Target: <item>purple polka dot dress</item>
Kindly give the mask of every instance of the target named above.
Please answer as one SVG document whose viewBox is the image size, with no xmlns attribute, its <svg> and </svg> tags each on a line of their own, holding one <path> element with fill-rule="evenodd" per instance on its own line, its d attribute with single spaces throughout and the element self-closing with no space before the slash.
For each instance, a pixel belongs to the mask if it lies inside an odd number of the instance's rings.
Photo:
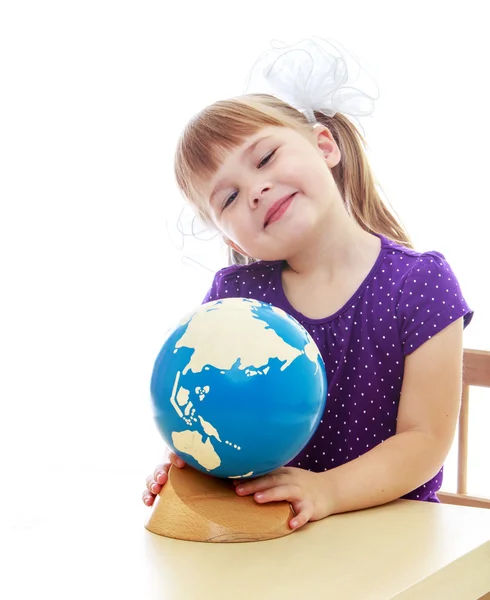
<svg viewBox="0 0 490 600">
<path fill-rule="evenodd" d="M 217 273 L 204 302 L 230 297 L 245 297 L 267 302 L 282 309 L 297 319 L 316 341 L 324 359 L 328 381 L 328 395 L 324 415 L 316 432 L 308 444 L 290 465 L 318 472 L 334 468 L 358 457 L 395 434 L 398 407 L 404 370 L 404 358 L 437 333 L 462 316 L 466 327 L 473 315 L 463 297 L 458 282 L 443 255 L 437 252 L 417 253 L 380 235 L 381 249 L 377 261 L 361 285 L 347 303 L 333 315 L 320 319 L 309 319 L 293 308 L 285 295 L 281 281 L 282 262 L 258 262 L 251 265 L 226 267 Z M 442 468 L 436 476 L 419 488 L 407 494 L 405 498 L 437 502 L 436 493 L 442 484 Z"/>
</svg>

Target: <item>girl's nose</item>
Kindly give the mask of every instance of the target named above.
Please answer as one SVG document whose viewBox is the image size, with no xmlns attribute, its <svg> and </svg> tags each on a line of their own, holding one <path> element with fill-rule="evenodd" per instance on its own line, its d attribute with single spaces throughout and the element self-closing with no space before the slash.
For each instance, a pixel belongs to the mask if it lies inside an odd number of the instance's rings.
<svg viewBox="0 0 490 600">
<path fill-rule="evenodd" d="M 251 204 L 254 208 L 263 201 L 266 197 L 271 188 L 269 185 L 265 186 L 261 185 L 254 190 L 252 190 L 251 199 Z"/>
</svg>

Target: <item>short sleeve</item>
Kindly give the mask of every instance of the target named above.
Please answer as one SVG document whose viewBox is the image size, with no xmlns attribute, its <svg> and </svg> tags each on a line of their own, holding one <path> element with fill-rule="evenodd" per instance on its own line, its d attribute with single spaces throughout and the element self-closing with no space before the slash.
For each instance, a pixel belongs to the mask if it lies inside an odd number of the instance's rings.
<svg viewBox="0 0 490 600">
<path fill-rule="evenodd" d="M 237 267 L 235 265 L 223 268 L 216 273 L 210 288 L 207 292 L 202 302 L 202 304 L 213 301 L 219 300 L 223 298 L 228 296 L 228 290 L 226 284 L 227 279 L 235 272 Z"/>
<path fill-rule="evenodd" d="M 219 298 L 220 283 L 222 278 L 222 271 L 218 271 L 215 275 L 212 282 L 211 286 L 204 297 L 202 304 L 213 301 L 218 300 Z"/>
<path fill-rule="evenodd" d="M 408 355 L 414 351 L 429 339 L 460 318 L 464 317 L 464 328 L 468 325 L 471 320 L 473 313 L 464 299 L 457 279 L 443 255 L 436 252 L 429 252 L 420 255 L 409 271 L 404 281 L 398 304 L 398 324 L 402 346 L 403 354 Z"/>
</svg>

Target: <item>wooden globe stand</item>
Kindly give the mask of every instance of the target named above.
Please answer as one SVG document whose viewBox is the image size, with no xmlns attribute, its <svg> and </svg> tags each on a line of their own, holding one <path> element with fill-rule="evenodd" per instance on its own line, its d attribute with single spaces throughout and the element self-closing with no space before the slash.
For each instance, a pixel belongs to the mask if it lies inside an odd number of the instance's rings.
<svg viewBox="0 0 490 600">
<path fill-rule="evenodd" d="M 208 542 L 245 542 L 267 540 L 288 535 L 293 531 L 288 524 L 294 513 L 288 502 L 276 502 L 260 505 L 256 503 L 252 496 L 241 497 L 237 495 L 232 481 L 219 479 L 202 473 L 187 466 L 181 469 L 172 466 L 169 471 L 168 480 L 155 500 L 152 513 L 146 525 L 147 530 L 159 535 L 185 540 Z"/>
</svg>

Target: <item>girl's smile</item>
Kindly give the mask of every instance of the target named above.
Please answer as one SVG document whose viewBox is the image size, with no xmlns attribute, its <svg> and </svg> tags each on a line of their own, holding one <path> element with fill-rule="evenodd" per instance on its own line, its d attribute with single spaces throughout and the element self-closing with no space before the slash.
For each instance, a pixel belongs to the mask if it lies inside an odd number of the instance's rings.
<svg viewBox="0 0 490 600">
<path fill-rule="evenodd" d="M 290 206 L 297 192 L 287 195 L 273 203 L 267 212 L 264 221 L 264 228 L 277 221 L 284 215 Z"/>
</svg>

